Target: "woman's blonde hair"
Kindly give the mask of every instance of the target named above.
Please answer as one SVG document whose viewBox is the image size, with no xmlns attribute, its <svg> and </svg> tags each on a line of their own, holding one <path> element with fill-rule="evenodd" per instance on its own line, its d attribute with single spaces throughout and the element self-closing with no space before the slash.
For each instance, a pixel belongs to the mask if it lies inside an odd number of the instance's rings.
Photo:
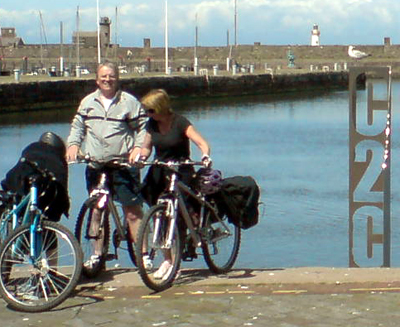
<svg viewBox="0 0 400 327">
<path fill-rule="evenodd" d="M 166 91 L 162 89 L 154 89 L 149 92 L 144 96 L 142 97 L 141 102 L 145 109 L 154 109 L 157 114 L 159 114 L 163 115 L 168 114 L 172 112 L 172 110 L 170 107 L 170 98 Z"/>
</svg>

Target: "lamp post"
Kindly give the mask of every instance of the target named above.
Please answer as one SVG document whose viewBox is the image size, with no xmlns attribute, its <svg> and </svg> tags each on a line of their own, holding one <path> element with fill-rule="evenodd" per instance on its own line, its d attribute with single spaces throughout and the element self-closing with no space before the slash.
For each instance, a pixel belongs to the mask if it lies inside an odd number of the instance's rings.
<svg viewBox="0 0 400 327">
<path fill-rule="evenodd" d="M 165 73 L 168 74 L 169 74 L 168 54 L 168 5 L 167 0 L 165 0 Z"/>
</svg>

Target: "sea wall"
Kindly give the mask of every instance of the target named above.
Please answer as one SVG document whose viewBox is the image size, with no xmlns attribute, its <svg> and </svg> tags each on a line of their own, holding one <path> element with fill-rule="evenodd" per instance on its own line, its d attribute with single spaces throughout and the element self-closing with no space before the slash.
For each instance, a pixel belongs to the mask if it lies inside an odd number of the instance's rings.
<svg viewBox="0 0 400 327">
<path fill-rule="evenodd" d="M 236 63 L 244 66 L 252 64 L 256 70 L 264 70 L 266 65 L 270 68 L 284 67 L 288 66 L 288 56 L 289 50 L 295 59 L 295 67 L 303 69 L 309 69 L 310 65 L 317 66 L 329 66 L 332 70 L 335 63 L 343 66 L 345 62 L 348 67 L 359 65 L 390 66 L 394 69 L 400 69 L 400 45 L 357 45 L 357 49 L 372 55 L 358 62 L 348 57 L 348 45 L 323 45 L 319 46 L 303 45 L 263 45 L 255 43 L 254 45 L 245 45 L 210 47 L 204 46 L 192 47 L 169 47 L 168 52 L 168 64 L 174 73 L 184 66 L 193 69 L 195 52 L 198 62 L 199 68 L 212 69 L 216 64 L 221 70 L 226 67 L 227 58 L 231 59 L 231 64 Z M 27 45 L 15 47 L 2 47 L 3 54 L 0 59 L 0 66 L 3 70 L 12 72 L 16 68 L 22 69 L 26 65 L 27 72 L 34 71 L 41 67 L 49 69 L 54 66 L 58 69 L 60 65 L 60 57 L 63 56 L 64 67 L 74 73 L 77 62 L 77 50 L 74 44 L 63 44 L 61 49 L 61 44 L 48 44 L 46 45 Z M 133 73 L 137 67 L 145 66 L 147 71 L 156 72 L 165 72 L 165 47 L 122 47 L 114 46 L 101 49 L 102 60 L 109 60 L 125 67 L 129 73 Z M 80 47 L 79 52 L 79 65 L 87 68 L 92 72 L 96 70 L 98 52 L 96 47 Z"/>
<path fill-rule="evenodd" d="M 139 97 L 154 88 L 164 88 L 172 97 L 193 97 L 234 96 L 293 92 L 331 90 L 348 89 L 348 72 L 312 72 L 303 74 L 281 74 L 277 75 L 267 74 L 254 74 L 227 76 L 170 76 L 127 78 L 121 80 L 121 88 Z M 0 113 L 18 112 L 76 106 L 84 96 L 96 89 L 95 79 L 78 79 L 74 80 L 43 81 L 39 82 L 0 84 Z"/>
</svg>

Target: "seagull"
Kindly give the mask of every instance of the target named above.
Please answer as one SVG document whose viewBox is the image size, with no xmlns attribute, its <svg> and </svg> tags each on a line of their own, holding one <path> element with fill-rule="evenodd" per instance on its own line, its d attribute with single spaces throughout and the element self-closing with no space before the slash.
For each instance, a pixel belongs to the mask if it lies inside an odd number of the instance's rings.
<svg viewBox="0 0 400 327">
<path fill-rule="evenodd" d="M 357 59 L 361 59 L 367 57 L 372 55 L 364 52 L 357 50 L 354 49 L 354 46 L 349 46 L 348 51 L 348 55 L 352 58 Z"/>
</svg>

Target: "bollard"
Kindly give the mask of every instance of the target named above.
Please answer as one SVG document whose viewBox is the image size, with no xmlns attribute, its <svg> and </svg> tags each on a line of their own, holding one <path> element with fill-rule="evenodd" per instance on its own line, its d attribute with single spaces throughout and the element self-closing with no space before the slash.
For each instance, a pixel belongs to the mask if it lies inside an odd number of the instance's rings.
<svg viewBox="0 0 400 327">
<path fill-rule="evenodd" d="M 16 82 L 19 82 L 21 77 L 20 70 L 18 69 L 14 69 L 14 78 Z"/>
<path fill-rule="evenodd" d="M 194 68 L 194 74 L 196 77 L 199 73 L 199 69 L 198 65 L 195 65 Z"/>
<path fill-rule="evenodd" d="M 334 63 L 334 71 L 338 71 L 338 63 Z"/>
<path fill-rule="evenodd" d="M 250 66 L 250 74 L 253 74 L 254 72 L 254 66 L 252 63 Z"/>
<path fill-rule="evenodd" d="M 79 78 L 81 77 L 81 70 L 80 66 L 76 66 L 76 77 Z"/>
<path fill-rule="evenodd" d="M 218 75 L 218 65 L 214 65 L 216 66 L 213 66 L 213 75 L 216 76 Z"/>
<path fill-rule="evenodd" d="M 346 72 L 347 70 L 347 62 L 343 63 L 343 68 Z"/>
<path fill-rule="evenodd" d="M 228 58 L 230 57 L 226 58 L 226 71 L 228 71 L 229 73 L 230 69 L 230 58 Z"/>
<path fill-rule="evenodd" d="M 314 70 L 314 66 L 312 65 L 310 65 L 310 71 L 313 71 Z"/>
<path fill-rule="evenodd" d="M 235 75 L 236 75 L 237 71 L 237 65 L 233 65 L 232 68 L 232 74 Z"/>
</svg>

